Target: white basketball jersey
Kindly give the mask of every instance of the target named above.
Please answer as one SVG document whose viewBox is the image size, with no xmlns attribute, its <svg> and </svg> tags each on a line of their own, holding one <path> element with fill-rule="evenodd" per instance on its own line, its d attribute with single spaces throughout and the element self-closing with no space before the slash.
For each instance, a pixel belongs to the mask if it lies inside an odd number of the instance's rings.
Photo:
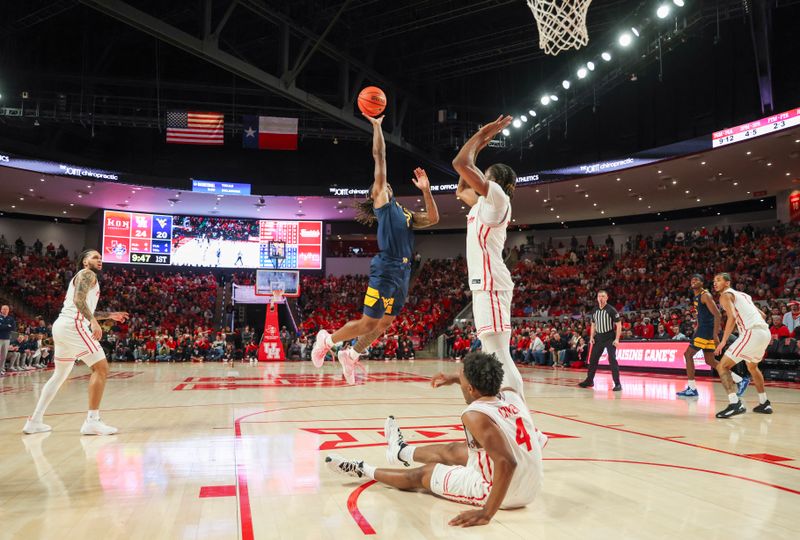
<svg viewBox="0 0 800 540">
<path fill-rule="evenodd" d="M 74 301 L 75 291 L 75 282 L 80 274 L 80 271 L 70 282 L 68 288 L 66 296 L 59 316 L 74 319 L 82 319 L 83 317 L 75 305 Z M 99 300 L 100 293 L 99 282 L 97 282 L 88 292 L 86 298 L 87 306 L 93 314 Z M 81 272 L 89 272 L 92 270 L 83 270 Z"/>
<path fill-rule="evenodd" d="M 737 325 L 740 334 L 752 329 L 757 328 L 769 329 L 769 327 L 753 302 L 751 296 L 745 293 L 729 288 L 722 293 L 731 293 L 734 298 L 734 302 L 733 306 Z"/>
<path fill-rule="evenodd" d="M 467 217 L 467 260 L 470 290 L 513 290 L 514 286 L 510 273 L 503 259 L 502 253 L 505 246 L 508 225 L 511 220 L 511 207 L 509 197 L 496 182 L 489 182 L 489 191 L 486 196 L 480 196 L 477 202 L 471 209 Z M 496 223 L 486 222 L 487 216 L 497 216 Z"/>
<path fill-rule="evenodd" d="M 462 413 L 477 412 L 487 415 L 498 427 L 505 437 L 517 463 L 517 465 L 502 507 L 506 508 L 528 504 L 540 490 L 543 479 L 542 450 L 537 436 L 537 432 L 529 412 L 522 398 L 515 392 L 508 391 L 500 394 L 498 399 L 491 401 L 478 400 L 471 403 Z M 469 453 L 467 467 L 473 467 L 479 470 L 487 482 L 491 484 L 493 480 L 494 465 L 484 449 L 479 447 L 466 426 L 465 431 Z"/>
</svg>

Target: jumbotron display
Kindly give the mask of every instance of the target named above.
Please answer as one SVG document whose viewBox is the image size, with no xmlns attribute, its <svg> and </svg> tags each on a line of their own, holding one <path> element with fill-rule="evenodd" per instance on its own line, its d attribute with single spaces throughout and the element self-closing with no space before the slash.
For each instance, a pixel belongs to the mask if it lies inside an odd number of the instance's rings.
<svg viewBox="0 0 800 540">
<path fill-rule="evenodd" d="M 285 242 L 284 259 L 280 264 L 281 269 L 319 270 L 322 266 L 322 221 L 291 221 L 168 215 L 105 210 L 104 215 L 102 250 L 104 262 L 114 263 L 231 268 L 275 268 L 268 249 L 270 241 Z"/>
</svg>

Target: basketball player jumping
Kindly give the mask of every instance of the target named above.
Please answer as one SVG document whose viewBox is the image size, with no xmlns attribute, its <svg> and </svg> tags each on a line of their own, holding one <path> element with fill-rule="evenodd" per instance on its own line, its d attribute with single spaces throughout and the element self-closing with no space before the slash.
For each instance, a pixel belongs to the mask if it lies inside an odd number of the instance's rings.
<svg viewBox="0 0 800 540">
<path fill-rule="evenodd" d="M 764 378 L 757 364 L 762 360 L 771 339 L 771 334 L 765 319 L 765 315 L 753 302 L 749 295 L 731 288 L 731 279 L 729 273 L 719 273 L 714 278 L 714 288 L 720 295 L 720 302 L 727 315 L 727 320 L 723 336 L 715 351 L 717 355 L 722 354 L 722 349 L 733 332 L 734 326 L 738 326 L 739 336 L 727 350 L 717 366 L 722 384 L 728 394 L 729 406 L 716 414 L 716 418 L 727 418 L 747 412 L 736 393 L 734 383 L 731 377 L 731 368 L 740 361 L 744 360 L 758 392 L 759 405 L 753 408 L 754 413 L 772 414 L 773 410 L 765 392 Z"/>
<path fill-rule="evenodd" d="M 486 525 L 499 509 L 518 508 L 530 504 L 541 490 L 543 479 L 542 452 L 541 441 L 523 398 L 512 388 L 500 388 L 504 377 L 502 365 L 494 356 L 484 353 L 470 353 L 465 357 L 462 372 L 454 376 L 436 375 L 431 382 L 434 387 L 458 383 L 468 406 L 460 415 L 467 441 L 448 444 L 438 444 L 414 447 L 406 444 L 393 416 L 387 419 L 384 433 L 388 440 L 387 457 L 391 463 L 408 465 L 412 460 L 425 466 L 412 469 L 375 468 L 359 460 L 347 460 L 337 455 L 326 456 L 327 465 L 335 472 L 357 478 L 365 477 L 402 490 L 426 489 L 448 500 L 482 507 L 480 509 L 462 512 L 450 521 L 450 525 L 463 526 Z"/>
<path fill-rule="evenodd" d="M 370 276 L 361 318 L 347 323 L 331 335 L 324 328 L 318 332 L 312 351 L 312 362 L 317 367 L 321 367 L 328 352 L 335 344 L 358 337 L 358 343 L 353 347 L 339 352 L 337 356 L 348 384 L 355 384 L 355 367 L 362 353 L 391 325 L 407 300 L 413 253 L 414 238 L 413 230 L 435 225 L 439 220 L 438 209 L 432 196 L 428 177 L 423 169 L 417 168 L 412 182 L 422 191 L 426 210 L 422 212 L 411 212 L 394 199 L 392 188 L 387 181 L 385 143 L 382 131 L 383 116 L 374 118 L 364 115 L 373 127 L 374 181 L 370 191 L 370 197 L 360 205 L 359 221 L 369 225 L 377 223 L 377 236 L 380 253 L 373 258 L 370 267 Z"/>
<path fill-rule="evenodd" d="M 454 160 L 453 165 L 460 176 L 456 196 L 471 208 L 467 218 L 467 257 L 469 286 L 472 291 L 473 311 L 477 335 L 481 342 L 483 351 L 495 354 L 503 366 L 504 377 L 503 386 L 511 388 L 523 397 L 523 380 L 510 354 L 511 324 L 511 306 L 514 284 L 502 256 L 507 234 L 507 227 L 511 220 L 511 197 L 515 189 L 516 173 L 505 164 L 490 165 L 484 173 L 475 164 L 477 155 L 501 131 L 511 123 L 512 117 L 502 117 L 484 126 L 466 142 Z"/>
<path fill-rule="evenodd" d="M 699 396 L 695 380 L 694 356 L 698 350 L 702 350 L 706 364 L 716 371 L 717 363 L 714 352 L 719 343 L 719 335 L 721 323 L 721 314 L 710 292 L 703 287 L 703 276 L 695 273 L 690 280 L 693 297 L 693 304 L 697 314 L 697 325 L 692 342 L 684 353 L 688 382 L 686 389 L 675 394 L 681 397 L 695 397 Z M 731 372 L 732 377 L 737 386 L 737 395 L 741 397 L 750 382 L 748 378 L 742 378 L 738 374 Z"/>
<path fill-rule="evenodd" d="M 126 321 L 129 316 L 127 312 L 95 312 L 100 293 L 97 275 L 102 269 L 102 256 L 97 250 L 86 250 L 79 256 L 77 273 L 70 282 L 61 312 L 53 326 L 54 356 L 55 369 L 53 375 L 44 386 L 35 410 L 26 422 L 22 432 L 29 434 L 51 431 L 51 427 L 43 423 L 43 417 L 47 408 L 70 373 L 76 360 L 82 360 L 92 371 L 89 384 L 89 408 L 87 417 L 80 430 L 83 435 L 112 435 L 118 430 L 102 422 L 99 415 L 99 409 L 109 369 L 104 352 L 98 341 L 103 335 L 98 321 L 108 319 L 120 322 Z"/>
</svg>

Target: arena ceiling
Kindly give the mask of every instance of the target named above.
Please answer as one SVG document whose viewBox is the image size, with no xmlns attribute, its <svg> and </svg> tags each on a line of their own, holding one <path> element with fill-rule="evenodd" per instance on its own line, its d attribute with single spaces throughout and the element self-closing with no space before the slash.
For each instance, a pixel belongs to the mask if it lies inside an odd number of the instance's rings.
<svg viewBox="0 0 800 540">
<path fill-rule="evenodd" d="M 414 0 L 391 2 L 372 0 L 54 0 L 32 0 L 7 4 L 0 30 L 1 106 L 24 111 L 20 116 L 0 115 L 0 150 L 163 178 L 197 177 L 250 182 L 255 193 L 299 193 L 318 184 L 367 185 L 371 177 L 368 128 L 354 112 L 354 96 L 363 85 L 376 84 L 386 89 L 390 102 L 386 120 L 391 178 L 405 178 L 419 164 L 444 181 L 453 181 L 449 162 L 468 134 L 500 112 L 520 115 L 535 107 L 538 116 L 485 152 L 482 162 L 505 161 L 521 173 L 612 158 L 701 135 L 763 116 L 766 84 L 773 112 L 800 106 L 800 43 L 794 36 L 800 1 L 689 1 L 663 22 L 653 15 L 660 1 L 594 0 L 588 13 L 589 46 L 549 57 L 539 49 L 537 28 L 524 0 Z M 688 158 L 626 171 L 617 190 L 615 175 L 584 179 L 589 196 L 575 192 L 574 182 L 520 189 L 517 218 L 532 223 L 596 218 L 597 207 L 614 216 L 748 198 L 728 181 L 714 182 Z M 164 145 L 164 111 L 175 108 L 225 111 L 227 129 L 225 149 L 202 149 Z M 300 119 L 300 151 L 291 153 L 242 151 L 238 119 L 241 114 L 296 116 Z M 733 151 L 721 178 L 740 178 L 739 188 L 764 184 L 785 190 L 787 177 L 773 179 L 753 161 L 739 162 Z M 757 151 L 790 173 L 793 150 L 779 145 Z M 614 58 L 579 83 L 575 70 L 608 49 Z M 662 185 L 658 170 L 695 187 L 701 202 Z M 642 30 L 642 37 L 627 51 L 614 44 L 620 32 L 633 26 Z M 458 201 L 442 196 L 445 226 L 455 226 L 461 211 Z M 348 210 L 324 200 L 319 209 L 328 218 L 348 218 Z M 125 204 L 113 186 L 102 186 L 110 192 L 101 204 Z M 545 108 L 538 98 L 555 91 L 562 98 Z M 209 213 L 209 200 L 198 199 L 197 208 L 182 213 Z M 415 201 L 413 188 L 395 181 L 397 191 Z M 250 199 L 229 210 L 254 211 Z M 25 188 L 3 186 L 4 198 Z M 767 5 L 767 21 L 758 18 L 761 4 Z M 79 206 L 81 202 L 58 197 L 56 202 Z M 569 92 L 560 87 L 564 78 L 573 81 Z M 758 43 L 768 37 L 766 52 Z"/>
</svg>

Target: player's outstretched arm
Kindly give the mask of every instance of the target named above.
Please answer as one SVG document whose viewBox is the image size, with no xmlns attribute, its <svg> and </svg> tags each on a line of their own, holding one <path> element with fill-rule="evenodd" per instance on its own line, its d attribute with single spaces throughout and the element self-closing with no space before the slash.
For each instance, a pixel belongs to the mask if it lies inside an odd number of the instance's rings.
<svg viewBox="0 0 800 540">
<path fill-rule="evenodd" d="M 374 169 L 374 181 L 371 189 L 371 193 L 374 203 L 374 207 L 378 208 L 388 203 L 387 182 L 386 147 L 382 129 L 382 123 L 384 116 L 376 118 L 371 117 L 364 114 L 363 116 L 373 125 L 373 141 L 372 154 L 375 162 Z"/>
<path fill-rule="evenodd" d="M 460 200 L 466 204 L 471 207 L 475 205 L 478 200 L 478 196 L 475 192 L 464 179 L 463 177 L 459 177 L 456 193 L 456 197 Z"/>
<path fill-rule="evenodd" d="M 413 225 L 415 229 L 425 228 L 439 223 L 439 215 L 438 208 L 431 192 L 430 183 L 426 173 L 424 169 L 418 167 L 414 171 L 415 178 L 411 179 L 414 184 L 423 194 L 425 208 L 425 212 L 413 212 Z"/>
<path fill-rule="evenodd" d="M 129 312 L 114 312 L 96 311 L 94 314 L 95 319 L 99 321 L 102 320 L 113 320 L 119 322 L 125 322 L 129 317 Z"/>
<path fill-rule="evenodd" d="M 444 386 L 455 384 L 459 383 L 459 374 L 451 375 L 447 375 L 439 371 L 431 380 L 431 386 L 434 388 L 438 388 Z"/>
<path fill-rule="evenodd" d="M 465 413 L 462 417 L 462 421 L 466 429 L 474 436 L 476 440 L 486 451 L 494 466 L 491 489 L 485 505 L 482 509 L 463 512 L 450 521 L 449 525 L 465 527 L 488 524 L 499 509 L 505 497 L 517 466 L 517 462 L 507 441 L 497 425 L 485 414 L 472 411 Z"/>
<path fill-rule="evenodd" d="M 494 137 L 511 123 L 513 117 L 500 115 L 495 121 L 485 125 L 466 142 L 452 162 L 453 166 L 458 173 L 477 194 L 484 196 L 488 193 L 488 183 L 482 171 L 477 167 L 475 162 L 478 153 L 489 144 Z"/>
</svg>

